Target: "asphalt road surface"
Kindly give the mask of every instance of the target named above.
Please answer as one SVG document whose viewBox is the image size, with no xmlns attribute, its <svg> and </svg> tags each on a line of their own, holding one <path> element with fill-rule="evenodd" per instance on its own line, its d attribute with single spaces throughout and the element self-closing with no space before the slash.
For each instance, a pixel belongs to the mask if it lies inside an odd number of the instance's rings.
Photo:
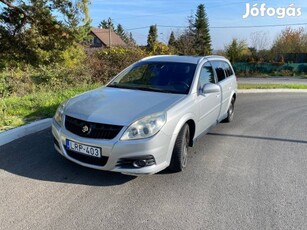
<svg viewBox="0 0 307 230">
<path fill-rule="evenodd" d="M 274 77 L 252 77 L 242 78 L 238 78 L 238 83 L 241 84 L 307 84 L 307 78 L 301 77 L 285 77 L 279 76 L 281 77 L 276 76 Z"/>
<path fill-rule="evenodd" d="M 115 229 L 249 229 L 307 229 L 307 94 L 291 94 L 241 94 L 237 101 L 234 121 L 229 124 L 219 124 L 191 150 L 187 169 L 181 173 L 172 173 L 165 171 L 156 175 L 135 177 L 84 168 L 68 161 L 53 150 L 51 131 L 47 130 L 22 138 L 0 148 L 0 229 Z"/>
</svg>

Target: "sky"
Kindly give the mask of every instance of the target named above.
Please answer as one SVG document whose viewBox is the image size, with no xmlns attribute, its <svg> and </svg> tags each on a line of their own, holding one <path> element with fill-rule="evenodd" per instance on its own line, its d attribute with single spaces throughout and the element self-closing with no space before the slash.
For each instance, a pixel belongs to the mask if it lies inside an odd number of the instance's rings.
<svg viewBox="0 0 307 230">
<path fill-rule="evenodd" d="M 102 20 L 106 20 L 111 17 L 115 26 L 120 23 L 127 32 L 132 33 L 134 38 L 140 46 L 147 44 L 147 37 L 150 25 L 158 25 L 158 40 L 167 44 L 171 31 L 174 31 L 175 35 L 179 36 L 188 24 L 188 16 L 195 15 L 198 4 L 204 4 L 209 22 L 213 50 L 221 50 L 235 38 L 246 41 L 248 45 L 252 45 L 255 35 L 259 36 L 261 35 L 263 46 L 262 48 L 269 48 L 278 35 L 287 25 L 292 24 L 291 27 L 295 29 L 302 27 L 307 31 L 307 0 L 281 0 L 275 1 L 271 0 L 251 1 L 229 0 L 207 0 L 203 1 L 195 0 L 92 0 L 90 7 L 90 15 L 92 18 L 92 26 L 97 27 Z M 294 11 L 287 11 L 292 17 L 286 14 L 284 18 L 278 18 L 277 11 L 282 15 L 283 10 L 277 10 L 277 8 L 286 8 L 285 10 L 295 7 Z M 247 4 L 249 4 L 251 9 L 254 9 L 254 16 L 250 15 L 244 19 L 243 17 L 246 13 Z M 259 9 L 261 4 L 265 4 L 265 10 L 262 17 Z M 228 28 L 230 27 L 241 27 L 239 28 Z M 254 3 L 258 6 L 253 7 Z M 259 13 L 257 16 L 257 8 Z M 269 8 L 273 8 L 268 11 Z"/>
</svg>

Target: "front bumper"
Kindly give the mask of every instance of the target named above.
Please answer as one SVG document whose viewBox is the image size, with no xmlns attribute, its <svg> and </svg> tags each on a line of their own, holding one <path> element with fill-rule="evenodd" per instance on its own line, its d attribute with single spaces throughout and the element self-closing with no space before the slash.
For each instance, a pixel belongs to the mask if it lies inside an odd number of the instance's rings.
<svg viewBox="0 0 307 230">
<path fill-rule="evenodd" d="M 154 136 L 150 138 L 138 140 L 122 141 L 119 140 L 125 130 L 124 127 L 121 131 L 115 138 L 111 140 L 95 139 L 80 137 L 59 126 L 54 120 L 52 126 L 52 133 L 54 137 L 55 149 L 63 156 L 71 161 L 83 166 L 95 169 L 108 171 L 119 172 L 126 174 L 154 174 L 164 169 L 169 166 L 172 151 L 170 147 L 172 136 L 168 136 L 162 131 L 159 132 Z M 102 148 L 102 162 L 97 163 L 94 161 L 85 160 L 83 154 L 75 153 L 71 154 L 66 148 L 66 139 L 86 145 Z M 142 159 L 150 157 L 154 159 L 154 163 L 149 166 L 141 167 L 137 168 L 132 165 L 122 164 L 120 163 L 124 161 L 127 162 L 127 159 Z"/>
</svg>

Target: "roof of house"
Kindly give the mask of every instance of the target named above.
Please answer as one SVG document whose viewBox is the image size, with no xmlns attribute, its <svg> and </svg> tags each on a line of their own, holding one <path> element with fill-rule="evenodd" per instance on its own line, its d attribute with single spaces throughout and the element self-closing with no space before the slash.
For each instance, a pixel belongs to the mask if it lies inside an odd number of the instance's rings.
<svg viewBox="0 0 307 230">
<path fill-rule="evenodd" d="M 91 31 L 101 42 L 107 46 L 109 46 L 109 29 L 92 28 Z M 111 31 L 111 45 L 116 46 L 125 46 L 127 45 L 112 29 Z"/>
</svg>

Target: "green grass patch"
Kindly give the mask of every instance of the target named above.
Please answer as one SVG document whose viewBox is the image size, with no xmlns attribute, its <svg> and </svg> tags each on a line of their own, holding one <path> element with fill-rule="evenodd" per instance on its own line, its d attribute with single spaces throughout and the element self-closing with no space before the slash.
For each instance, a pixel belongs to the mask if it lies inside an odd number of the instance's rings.
<svg viewBox="0 0 307 230">
<path fill-rule="evenodd" d="M 238 87 L 240 89 L 307 89 L 307 84 L 239 84 Z"/>
<path fill-rule="evenodd" d="M 58 90 L 54 91 L 46 89 L 38 92 L 32 93 L 28 95 L 19 97 L 17 96 L 12 96 L 0 99 L 0 132 L 15 127 L 20 126 L 33 121 L 53 116 L 59 104 L 67 99 L 86 91 L 99 87 L 100 85 L 96 84 L 92 85 L 84 85 L 86 84 L 76 87 Z"/>
</svg>

